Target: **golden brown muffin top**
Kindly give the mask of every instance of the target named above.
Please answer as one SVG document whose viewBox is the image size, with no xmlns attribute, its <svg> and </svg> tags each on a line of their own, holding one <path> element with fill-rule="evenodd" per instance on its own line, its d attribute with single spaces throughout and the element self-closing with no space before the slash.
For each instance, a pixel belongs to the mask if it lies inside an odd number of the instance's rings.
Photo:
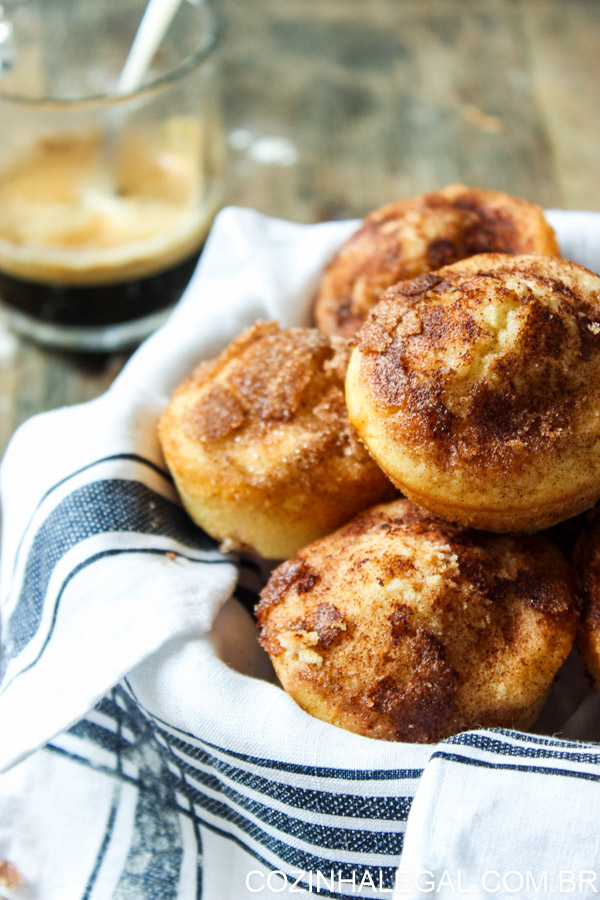
<svg viewBox="0 0 600 900">
<path fill-rule="evenodd" d="M 479 723 L 502 724 L 515 720 L 541 696 L 570 649 L 577 622 L 569 567 L 555 547 L 544 536 L 492 535 L 452 525 L 425 512 L 409 501 L 400 500 L 366 511 L 336 533 L 313 544 L 274 571 L 257 609 L 261 644 L 273 658 L 280 677 L 293 696 L 313 698 L 304 708 L 324 719 L 377 738 L 430 742 Z"/>
<path fill-rule="evenodd" d="M 461 462 L 485 471 L 509 472 L 523 464 L 524 455 L 550 455 L 566 450 L 584 454 L 592 449 L 598 437 L 597 411 L 600 406 L 600 277 L 573 262 L 551 257 L 484 254 L 389 288 L 357 337 L 361 360 L 360 377 L 371 399 L 386 418 L 386 426 L 408 451 L 433 459 L 444 469 Z"/>
<path fill-rule="evenodd" d="M 502 192 L 469 188 L 456 183 L 443 189 L 391 204 L 373 212 L 366 217 L 360 229 L 349 239 L 326 269 L 318 296 L 315 314 L 318 326 L 325 332 L 349 337 L 356 332 L 384 289 L 401 280 L 406 280 L 476 254 L 488 252 L 559 255 L 559 249 L 555 236 L 540 207 Z"/>
<path fill-rule="evenodd" d="M 328 398 L 328 412 L 340 421 L 347 417 L 339 387 L 345 375 L 349 354 L 348 344 L 338 338 L 332 340 L 313 329 L 293 328 L 282 331 L 276 322 L 258 322 L 236 338 L 217 359 L 200 365 L 176 392 L 183 393 L 209 385 L 186 415 L 186 429 L 190 437 L 203 442 L 219 441 L 241 430 L 265 431 L 283 422 L 289 422 L 308 408 L 314 408 L 333 387 L 333 397 Z"/>
<path fill-rule="evenodd" d="M 350 350 L 346 341 L 321 334 L 315 329 L 299 328 L 281 329 L 276 322 L 259 322 L 242 333 L 215 360 L 201 364 L 174 394 L 171 410 L 184 401 L 180 414 L 186 439 L 202 446 L 204 452 L 219 460 L 219 468 L 230 466 L 230 482 L 236 472 L 243 472 L 243 479 L 259 487 L 265 480 L 270 490 L 292 478 L 299 488 L 319 484 L 316 471 L 323 470 L 323 478 L 330 477 L 334 461 L 338 479 L 363 483 L 368 490 L 370 478 L 388 494 L 392 488 L 364 448 L 348 418 L 344 395 L 344 381 Z"/>
</svg>

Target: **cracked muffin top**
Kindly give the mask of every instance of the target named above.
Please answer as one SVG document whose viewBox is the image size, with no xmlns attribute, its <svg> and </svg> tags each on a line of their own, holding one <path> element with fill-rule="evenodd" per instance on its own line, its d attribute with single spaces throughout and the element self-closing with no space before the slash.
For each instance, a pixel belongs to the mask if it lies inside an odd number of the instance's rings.
<svg viewBox="0 0 600 900">
<path fill-rule="evenodd" d="M 259 322 L 238 336 L 216 359 L 201 364 L 176 391 L 158 426 L 162 448 L 186 508 L 194 520 L 228 549 L 247 549 L 277 560 L 293 554 L 302 546 L 336 528 L 364 508 L 395 495 L 394 488 L 369 455 L 349 421 L 344 396 L 344 381 L 350 350 L 345 340 L 324 335 L 313 329 L 298 328 L 282 329 L 274 322 Z"/>
<path fill-rule="evenodd" d="M 316 324 L 323 332 L 350 337 L 360 328 L 370 310 L 378 301 L 383 291 L 400 280 L 407 280 L 477 254 L 488 252 L 559 255 L 559 248 L 555 236 L 540 207 L 502 192 L 472 188 L 457 184 L 443 189 L 390 204 L 367 215 L 359 230 L 347 241 L 326 269 L 318 293 L 315 309 Z"/>
<path fill-rule="evenodd" d="M 261 645 L 268 651 L 283 686 L 306 711 L 330 723 L 370 737 L 405 741 L 432 742 L 472 726 L 527 726 L 535 717 L 555 674 L 571 649 L 578 623 L 569 567 L 553 543 L 539 535 L 491 535 L 452 525 L 425 512 L 405 499 L 367 510 L 333 534 L 314 543 L 274 571 L 257 609 Z"/>
<path fill-rule="evenodd" d="M 592 506 L 600 494 L 600 277 L 573 262 L 553 257 L 482 254 L 389 288 L 359 333 L 348 371 L 346 393 L 350 417 L 374 457 L 400 489 L 443 517 L 479 528 L 502 531 L 543 528 Z"/>
</svg>

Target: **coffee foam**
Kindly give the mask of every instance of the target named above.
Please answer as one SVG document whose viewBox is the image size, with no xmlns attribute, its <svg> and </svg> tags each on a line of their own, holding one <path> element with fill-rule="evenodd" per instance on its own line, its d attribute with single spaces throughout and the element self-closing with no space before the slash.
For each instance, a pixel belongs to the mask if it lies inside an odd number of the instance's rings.
<svg viewBox="0 0 600 900">
<path fill-rule="evenodd" d="M 187 118 L 173 118 L 164 123 L 158 136 L 129 131 L 112 144 L 95 132 L 58 135 L 41 139 L 0 172 L 0 270 L 26 280 L 76 285 L 104 284 L 151 275 L 186 258 L 201 246 L 215 211 L 214 197 L 200 199 L 207 193 L 202 174 L 202 135 L 199 123 Z"/>
</svg>

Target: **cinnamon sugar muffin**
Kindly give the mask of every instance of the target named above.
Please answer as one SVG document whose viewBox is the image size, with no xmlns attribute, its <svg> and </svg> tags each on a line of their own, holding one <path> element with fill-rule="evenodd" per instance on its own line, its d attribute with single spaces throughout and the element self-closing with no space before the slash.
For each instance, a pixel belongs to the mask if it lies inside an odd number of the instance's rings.
<svg viewBox="0 0 600 900">
<path fill-rule="evenodd" d="M 348 368 L 346 394 L 350 417 L 373 456 L 403 493 L 447 520 L 494 531 L 540 530 L 591 507 L 600 496 L 600 277 L 575 263 L 553 257 L 483 254 L 390 288 L 361 330 Z"/>
<path fill-rule="evenodd" d="M 476 254 L 487 252 L 560 255 L 555 236 L 540 207 L 502 192 L 469 188 L 456 183 L 441 190 L 391 204 L 375 211 L 366 217 L 361 227 L 345 244 L 325 271 L 316 301 L 315 316 L 317 325 L 323 332 L 350 337 L 360 328 L 369 311 L 378 301 L 382 291 L 401 280 L 406 280 Z"/>
<path fill-rule="evenodd" d="M 587 669 L 594 679 L 597 685 L 600 685 L 600 508 L 595 508 L 586 518 L 580 535 L 575 545 L 572 562 L 576 580 L 576 588 L 582 604 L 581 620 L 577 638 L 577 643 Z"/>
<path fill-rule="evenodd" d="M 285 558 L 311 541 L 335 529 L 363 508 L 395 495 L 393 487 L 368 454 L 348 420 L 344 399 L 344 380 L 349 353 L 345 340 L 331 339 L 313 329 L 280 329 L 276 323 L 259 323 L 242 333 L 217 359 L 200 365 L 175 393 L 158 426 L 163 451 L 185 507 L 195 522 L 230 549 L 249 549 L 269 558 Z"/>
<path fill-rule="evenodd" d="M 541 535 L 490 535 L 454 526 L 432 516 L 404 499 L 365 511 L 341 529 L 309 546 L 274 571 L 257 609 L 261 645 L 269 654 L 284 689 L 309 713 L 332 724 L 369 737 L 405 741 L 435 742 L 464 729 L 480 726 L 526 727 L 536 716 L 555 675 L 571 649 L 578 623 L 569 567 L 553 544 Z"/>
</svg>

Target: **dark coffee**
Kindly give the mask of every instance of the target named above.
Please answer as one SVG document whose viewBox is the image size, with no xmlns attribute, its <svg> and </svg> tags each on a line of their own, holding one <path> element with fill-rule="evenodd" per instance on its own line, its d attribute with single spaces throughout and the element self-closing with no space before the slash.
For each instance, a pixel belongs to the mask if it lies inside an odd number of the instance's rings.
<svg viewBox="0 0 600 900">
<path fill-rule="evenodd" d="M 67 326 L 86 327 L 96 327 L 131 322 L 168 308 L 177 302 L 190 280 L 200 255 L 199 251 L 164 271 L 148 276 L 109 285 L 91 286 L 81 286 L 39 283 L 18 278 L 0 272 L 0 296 L 6 307 L 44 323 Z"/>
<path fill-rule="evenodd" d="M 0 172 L 0 295 L 8 323 L 17 330 L 46 343 L 73 349 L 111 350 L 140 340 L 161 323 L 161 314 L 176 303 L 191 278 L 215 210 L 213 197 L 207 192 L 200 166 L 201 126 L 192 118 L 176 117 L 166 120 L 152 137 L 133 129 L 120 132 L 118 143 L 108 153 L 107 142 L 98 130 L 52 135 L 39 139 Z"/>
</svg>

